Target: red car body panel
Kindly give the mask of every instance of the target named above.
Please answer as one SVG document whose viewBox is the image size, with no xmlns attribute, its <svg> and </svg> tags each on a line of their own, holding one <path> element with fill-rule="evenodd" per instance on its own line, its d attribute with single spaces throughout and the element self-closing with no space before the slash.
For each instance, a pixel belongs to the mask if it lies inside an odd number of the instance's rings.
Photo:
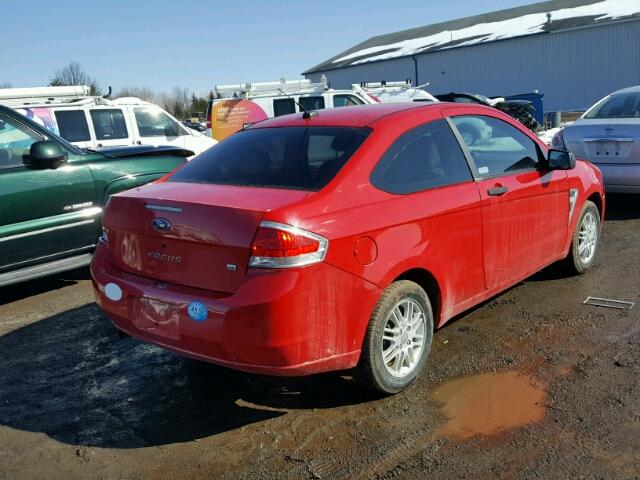
<svg viewBox="0 0 640 480">
<path fill-rule="evenodd" d="M 251 372 L 285 375 L 299 375 L 350 368 L 359 359 L 361 331 L 366 327 L 367 318 L 352 315 L 355 299 L 363 299 L 357 306 L 371 311 L 381 291 L 378 287 L 354 275 L 324 263 L 298 269 L 272 271 L 268 270 L 249 269 L 243 283 L 233 295 L 169 284 L 124 272 L 116 267 L 111 253 L 104 243 L 100 243 L 92 263 L 96 300 L 120 330 L 188 356 Z M 191 321 L 186 312 L 187 305 L 195 300 L 203 302 L 210 313 L 205 323 Z M 126 294 L 126 301 L 114 302 L 105 297 L 104 285 L 115 281 Z M 162 299 L 155 305 L 141 305 L 141 299 Z"/>
<path fill-rule="evenodd" d="M 601 173 L 589 163 L 578 161 L 575 169 L 568 171 L 527 171 L 431 189 L 405 195 L 391 194 L 371 185 L 371 171 L 394 140 L 412 128 L 445 117 L 470 114 L 492 116 L 514 125 L 536 142 L 545 155 L 548 147 L 510 117 L 488 107 L 447 104 L 381 104 L 322 111 L 308 120 L 296 114 L 267 120 L 251 128 L 271 128 L 307 125 L 369 127 L 373 132 L 332 180 L 318 192 L 178 183 L 158 183 L 114 196 L 103 217 L 109 243 L 100 242 L 91 266 L 97 301 L 120 330 L 185 355 L 242 370 L 281 375 L 301 375 L 356 366 L 370 315 L 383 290 L 398 278 L 417 272 L 434 280 L 437 292 L 431 292 L 437 326 L 567 255 L 580 210 L 587 199 L 595 199 L 604 217 L 604 198 Z M 277 222 L 302 228 L 328 239 L 330 245 L 323 261 L 309 266 L 286 269 L 247 268 L 251 242 L 260 221 Z M 208 319 L 200 324 L 187 316 L 187 305 L 195 300 L 207 306 Z M 161 216 L 175 225 L 171 232 L 161 235 L 151 229 L 151 222 Z M 118 302 L 105 297 L 105 284 L 116 283 L 124 295 Z M 578 201 L 569 218 L 569 189 L 578 189 Z M 490 196 L 486 191 L 497 186 L 509 187 L 508 196 Z M 180 208 L 180 212 L 151 209 L 147 205 Z M 166 258 L 156 258 L 148 252 L 158 252 Z M 233 263 L 235 271 L 223 268 Z"/>
</svg>

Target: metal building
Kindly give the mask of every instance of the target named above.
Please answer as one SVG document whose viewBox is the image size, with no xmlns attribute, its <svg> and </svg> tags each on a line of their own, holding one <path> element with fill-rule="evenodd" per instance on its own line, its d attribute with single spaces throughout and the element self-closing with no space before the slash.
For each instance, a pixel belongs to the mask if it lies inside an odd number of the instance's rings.
<svg viewBox="0 0 640 480">
<path fill-rule="evenodd" d="M 453 91 L 481 93 L 488 96 L 505 96 L 537 90 L 544 95 L 545 111 L 564 111 L 585 109 L 607 94 L 617 89 L 640 84 L 640 0 L 554 0 L 373 37 L 327 60 L 302 74 L 316 82 L 324 73 L 333 88 L 348 88 L 354 83 L 411 79 L 415 85 L 429 83 L 428 90 L 435 95 Z"/>
</svg>

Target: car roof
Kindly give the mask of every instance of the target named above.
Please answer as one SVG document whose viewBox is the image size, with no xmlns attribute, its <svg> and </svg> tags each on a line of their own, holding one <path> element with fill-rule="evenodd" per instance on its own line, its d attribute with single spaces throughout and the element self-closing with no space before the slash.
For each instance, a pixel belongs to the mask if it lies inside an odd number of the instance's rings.
<svg viewBox="0 0 640 480">
<path fill-rule="evenodd" d="M 633 86 L 621 89 L 614 92 L 611 94 L 614 95 L 626 93 L 640 93 L 640 85 L 636 85 L 638 86 Z"/>
<path fill-rule="evenodd" d="M 310 119 L 304 119 L 302 113 L 296 113 L 268 119 L 260 122 L 251 128 L 262 128 L 292 126 L 330 126 L 363 127 L 368 126 L 380 119 L 387 116 L 418 108 L 427 109 L 439 109 L 447 103 L 427 104 L 420 102 L 400 102 L 396 103 L 381 103 L 325 109 L 315 111 Z"/>
</svg>

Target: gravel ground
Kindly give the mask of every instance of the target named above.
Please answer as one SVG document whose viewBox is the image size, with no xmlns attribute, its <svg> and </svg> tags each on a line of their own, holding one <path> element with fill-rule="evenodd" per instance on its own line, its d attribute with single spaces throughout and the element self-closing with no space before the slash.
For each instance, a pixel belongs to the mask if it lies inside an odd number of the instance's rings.
<svg viewBox="0 0 640 480">
<path fill-rule="evenodd" d="M 568 277 L 553 266 L 448 324 L 436 333 L 428 369 L 416 385 L 398 396 L 384 398 L 362 388 L 345 372 L 298 379 L 271 378 L 233 372 L 188 360 L 130 338 L 121 339 L 94 303 L 87 269 L 0 290 L 0 479 L 161 478 L 367 479 L 371 478 L 640 479 L 640 198 L 612 196 L 598 264 L 586 276 Z M 588 295 L 639 302 L 631 311 L 623 311 L 582 305 Z"/>
</svg>

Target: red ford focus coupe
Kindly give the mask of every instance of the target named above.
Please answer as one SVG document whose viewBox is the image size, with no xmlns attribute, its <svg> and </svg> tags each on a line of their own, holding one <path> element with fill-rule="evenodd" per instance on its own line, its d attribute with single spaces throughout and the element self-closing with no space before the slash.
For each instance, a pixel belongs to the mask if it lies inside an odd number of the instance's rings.
<svg viewBox="0 0 640 480">
<path fill-rule="evenodd" d="M 474 104 L 369 104 L 286 116 L 262 122 L 233 135 L 161 181 L 113 196 L 104 214 L 104 231 L 91 267 L 97 301 L 119 329 L 131 335 L 194 358 L 245 371 L 279 375 L 301 375 L 356 367 L 361 379 L 385 393 L 396 393 L 411 384 L 425 367 L 434 331 L 454 316 L 499 293 L 550 264 L 562 260 L 578 274 L 592 267 L 598 250 L 605 201 L 600 170 L 564 151 L 550 150 L 529 131 L 500 111 Z"/>
</svg>

